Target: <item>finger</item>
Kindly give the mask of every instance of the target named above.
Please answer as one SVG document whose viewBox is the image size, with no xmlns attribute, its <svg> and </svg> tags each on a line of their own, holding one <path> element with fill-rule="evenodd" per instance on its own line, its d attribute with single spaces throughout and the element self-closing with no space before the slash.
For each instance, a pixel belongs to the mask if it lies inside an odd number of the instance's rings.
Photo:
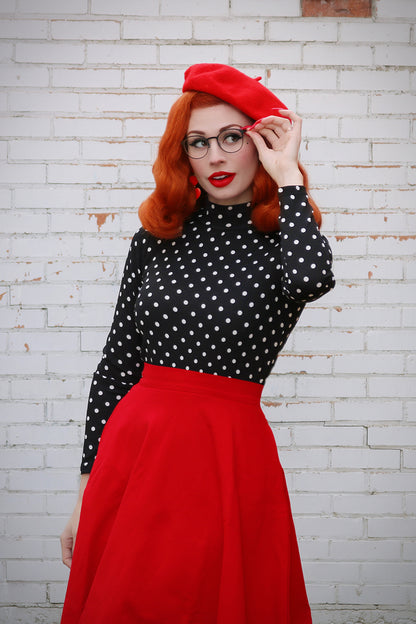
<svg viewBox="0 0 416 624">
<path fill-rule="evenodd" d="M 62 538 L 61 536 L 61 545 L 62 557 L 62 561 L 66 566 L 70 568 L 71 567 L 73 550 L 73 539 L 71 538 Z"/>
<path fill-rule="evenodd" d="M 301 125 L 302 121 L 301 117 L 300 117 L 293 111 L 286 109 L 279 109 L 279 114 L 291 120 L 293 124 Z"/>
<path fill-rule="evenodd" d="M 289 119 L 276 117 L 277 116 L 271 116 L 264 118 L 257 122 L 252 128 L 256 131 L 260 129 L 265 127 L 274 128 L 278 128 L 282 129 L 286 131 L 292 127 L 292 123 Z"/>
</svg>

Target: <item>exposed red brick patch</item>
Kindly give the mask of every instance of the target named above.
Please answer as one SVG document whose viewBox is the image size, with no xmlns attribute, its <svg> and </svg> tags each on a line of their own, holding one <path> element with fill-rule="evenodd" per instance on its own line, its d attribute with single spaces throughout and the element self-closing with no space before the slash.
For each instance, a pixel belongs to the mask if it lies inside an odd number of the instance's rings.
<svg viewBox="0 0 416 624">
<path fill-rule="evenodd" d="M 101 231 L 101 228 L 105 223 L 108 217 L 111 216 L 113 222 L 115 217 L 115 213 L 88 213 L 89 219 L 96 217 L 97 223 L 98 231 Z"/>
<path fill-rule="evenodd" d="M 302 0 L 302 17 L 372 17 L 372 4 L 371 0 Z"/>
<path fill-rule="evenodd" d="M 24 346 L 26 350 L 26 352 L 29 352 L 30 349 L 28 344 L 26 343 L 24 343 Z"/>
</svg>

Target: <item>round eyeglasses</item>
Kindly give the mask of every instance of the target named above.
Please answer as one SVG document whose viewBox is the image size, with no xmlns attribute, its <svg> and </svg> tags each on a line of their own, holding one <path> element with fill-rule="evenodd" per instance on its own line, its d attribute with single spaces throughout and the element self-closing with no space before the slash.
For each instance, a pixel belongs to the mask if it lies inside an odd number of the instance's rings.
<svg viewBox="0 0 416 624">
<path fill-rule="evenodd" d="M 245 133 L 245 129 L 239 128 L 228 128 L 219 133 L 217 136 L 207 137 L 195 134 L 188 135 L 181 143 L 185 151 L 190 158 L 196 159 L 203 158 L 207 154 L 210 147 L 210 141 L 215 138 L 219 146 L 224 152 L 231 153 L 239 151 L 243 145 L 243 138 Z"/>
</svg>

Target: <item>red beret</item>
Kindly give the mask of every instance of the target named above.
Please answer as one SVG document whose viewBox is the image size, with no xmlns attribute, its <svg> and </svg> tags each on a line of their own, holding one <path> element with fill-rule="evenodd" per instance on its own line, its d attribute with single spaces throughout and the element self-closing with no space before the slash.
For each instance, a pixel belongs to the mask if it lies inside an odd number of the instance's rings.
<svg viewBox="0 0 416 624">
<path fill-rule="evenodd" d="M 284 103 L 280 100 L 268 89 L 258 82 L 261 78 L 251 78 L 233 67 L 221 64 L 202 63 L 190 66 L 185 72 L 185 80 L 181 91 L 199 91 L 211 94 L 230 104 L 254 120 L 271 115 L 279 116 L 278 109 L 287 109 Z"/>
</svg>

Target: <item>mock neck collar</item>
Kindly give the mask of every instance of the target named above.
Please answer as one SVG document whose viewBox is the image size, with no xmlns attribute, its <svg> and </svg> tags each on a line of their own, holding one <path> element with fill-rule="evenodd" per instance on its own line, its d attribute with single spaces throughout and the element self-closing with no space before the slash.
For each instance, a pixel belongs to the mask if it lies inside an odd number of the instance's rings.
<svg viewBox="0 0 416 624">
<path fill-rule="evenodd" d="M 251 212 L 251 202 L 247 202 L 236 204 L 222 205 L 211 202 L 206 196 L 203 200 L 200 211 L 205 217 L 207 226 L 210 225 L 215 228 L 223 229 L 247 225 L 252 223 L 250 218 Z"/>
</svg>

